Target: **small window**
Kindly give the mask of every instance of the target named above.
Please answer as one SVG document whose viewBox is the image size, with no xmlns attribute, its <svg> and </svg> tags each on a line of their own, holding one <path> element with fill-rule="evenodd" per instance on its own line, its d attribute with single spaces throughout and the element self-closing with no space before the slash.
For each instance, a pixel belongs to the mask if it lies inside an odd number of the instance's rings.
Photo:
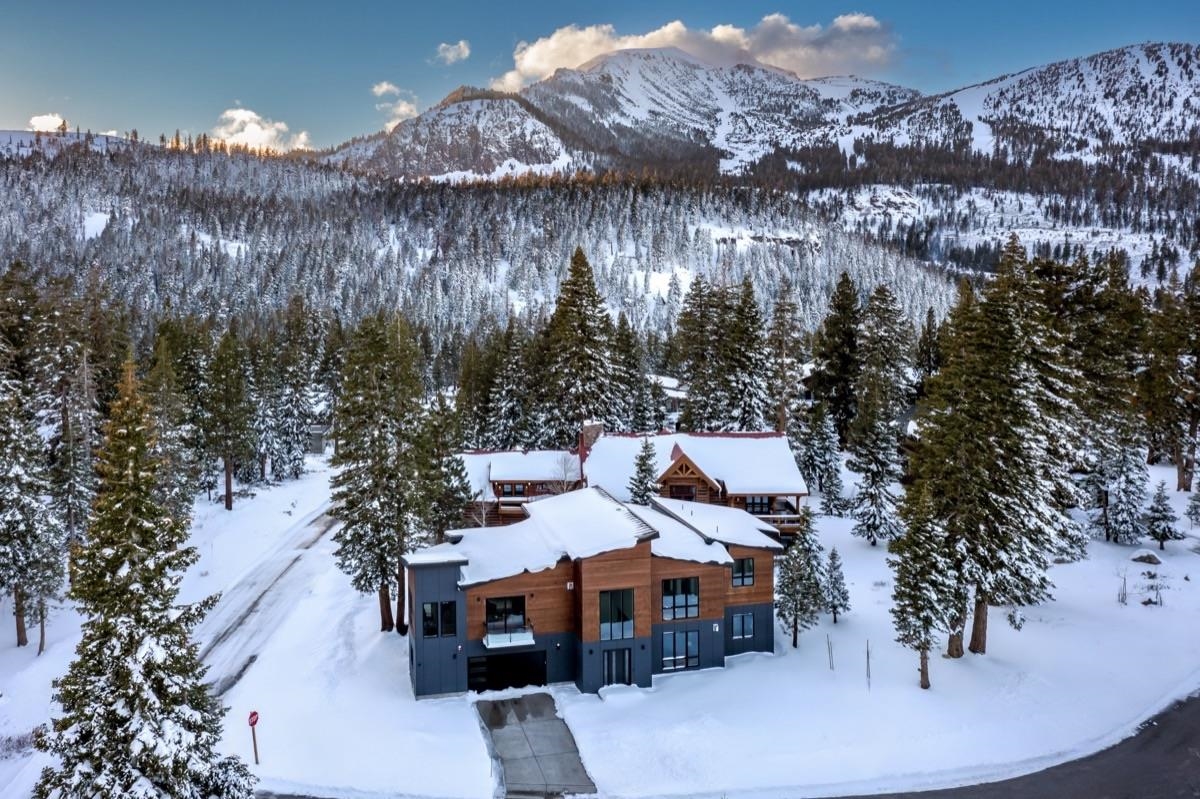
<svg viewBox="0 0 1200 799">
<path fill-rule="evenodd" d="M 746 496 L 746 511 L 751 514 L 759 516 L 772 514 L 772 498 L 768 496 Z"/>
<path fill-rule="evenodd" d="M 513 484 L 507 483 L 501 484 L 501 490 L 502 496 L 509 497 L 513 496 Z"/>
<path fill-rule="evenodd" d="M 732 585 L 735 587 L 754 586 L 754 572 L 755 563 L 753 558 L 742 558 L 734 560 L 732 571 Z"/>
<path fill-rule="evenodd" d="M 669 495 L 671 499 L 689 501 L 695 501 L 696 489 L 694 485 L 669 485 Z"/>
<path fill-rule="evenodd" d="M 662 620 L 675 620 L 699 617 L 699 581 L 697 577 L 662 580 Z"/>
<path fill-rule="evenodd" d="M 634 589 L 623 590 L 603 591 L 599 592 L 600 640 L 617 640 L 634 638 Z"/>
<path fill-rule="evenodd" d="M 663 632 L 663 649 L 662 666 L 664 671 L 671 671 L 699 667 L 698 645 L 699 639 L 699 631 L 689 631 L 685 632 Z"/>
<path fill-rule="evenodd" d="M 437 637 L 439 633 L 438 604 L 430 602 L 422 604 L 422 633 L 424 638 L 433 638 Z"/>
<path fill-rule="evenodd" d="M 540 494 L 544 494 L 549 493 L 549 488 L 548 483 L 542 482 L 536 484 L 536 493 Z"/>
<path fill-rule="evenodd" d="M 524 496 L 526 492 L 526 485 L 523 483 L 518 483 L 513 486 L 515 496 Z"/>
<path fill-rule="evenodd" d="M 744 639 L 753 638 L 754 634 L 754 619 L 753 614 L 747 613 L 742 614 L 733 614 L 732 619 L 732 639 Z"/>
<path fill-rule="evenodd" d="M 456 627 L 457 629 L 456 603 L 452 601 L 440 603 L 441 637 L 455 637 L 457 634 Z"/>
</svg>

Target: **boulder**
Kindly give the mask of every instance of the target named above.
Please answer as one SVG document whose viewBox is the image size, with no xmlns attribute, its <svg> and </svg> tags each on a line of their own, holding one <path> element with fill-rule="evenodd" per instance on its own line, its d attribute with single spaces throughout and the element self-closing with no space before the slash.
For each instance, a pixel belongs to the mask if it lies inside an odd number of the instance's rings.
<svg viewBox="0 0 1200 799">
<path fill-rule="evenodd" d="M 1158 556 L 1150 550 L 1142 549 L 1135 553 L 1130 559 L 1135 562 L 1156 565 L 1163 563 Z"/>
</svg>

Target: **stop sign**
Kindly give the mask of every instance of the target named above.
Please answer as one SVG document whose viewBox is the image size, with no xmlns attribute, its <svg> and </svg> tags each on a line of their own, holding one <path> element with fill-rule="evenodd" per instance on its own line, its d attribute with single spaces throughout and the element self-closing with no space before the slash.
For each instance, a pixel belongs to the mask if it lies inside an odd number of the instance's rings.
<svg viewBox="0 0 1200 799">
<path fill-rule="evenodd" d="M 249 715 L 249 726 L 254 727 L 257 723 L 259 719 L 259 715 L 257 711 L 252 711 Z"/>
</svg>

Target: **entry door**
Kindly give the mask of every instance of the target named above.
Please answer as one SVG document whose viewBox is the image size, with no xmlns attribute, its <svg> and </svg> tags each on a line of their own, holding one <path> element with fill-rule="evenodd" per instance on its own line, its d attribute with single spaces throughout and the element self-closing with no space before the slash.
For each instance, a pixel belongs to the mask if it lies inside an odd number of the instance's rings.
<svg viewBox="0 0 1200 799">
<path fill-rule="evenodd" d="M 603 685 L 612 685 L 616 684 L 627 685 L 632 684 L 631 673 L 631 648 L 626 648 L 608 650 L 604 651 L 603 680 Z"/>
</svg>

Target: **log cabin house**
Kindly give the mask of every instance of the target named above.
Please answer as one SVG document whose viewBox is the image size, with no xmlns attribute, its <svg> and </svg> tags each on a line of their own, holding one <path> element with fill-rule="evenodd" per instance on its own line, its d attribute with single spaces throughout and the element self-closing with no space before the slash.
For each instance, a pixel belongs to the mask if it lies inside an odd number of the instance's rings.
<svg viewBox="0 0 1200 799">
<path fill-rule="evenodd" d="M 584 692 L 613 684 L 651 685 L 653 675 L 723 665 L 727 656 L 750 651 L 773 651 L 773 560 L 781 548 L 771 527 L 739 509 L 668 499 L 641 506 L 621 502 L 596 486 L 526 504 L 526 518 L 502 530 L 470 529 L 451 532 L 447 542 L 406 555 L 410 625 L 410 676 L 416 697 L 572 681 Z"/>
<path fill-rule="evenodd" d="M 648 436 L 655 448 L 657 479 L 662 497 L 741 508 L 772 527 L 785 541 L 795 532 L 799 510 L 809 492 L 784 435 L 779 433 L 661 433 Z M 476 452 L 462 454 L 476 499 L 468 511 L 466 523 L 475 526 L 493 526 L 523 521 L 525 503 L 589 485 L 602 487 L 622 502 L 630 499 L 628 489 L 643 436 L 626 434 L 605 434 L 597 427 L 588 427 L 582 436 L 577 452 L 563 450 L 518 452 Z"/>
</svg>

